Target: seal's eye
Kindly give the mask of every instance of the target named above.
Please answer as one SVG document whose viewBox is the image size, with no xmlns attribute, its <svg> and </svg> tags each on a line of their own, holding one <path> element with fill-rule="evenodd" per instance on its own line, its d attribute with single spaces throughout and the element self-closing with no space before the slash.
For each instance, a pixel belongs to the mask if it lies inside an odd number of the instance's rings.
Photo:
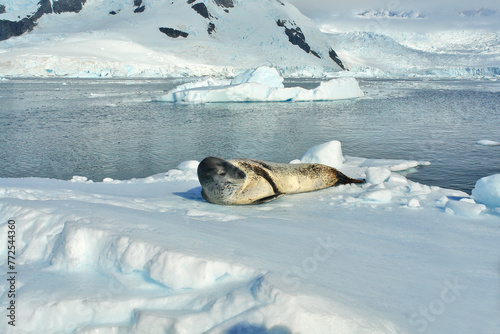
<svg viewBox="0 0 500 334">
<path fill-rule="evenodd" d="M 221 176 L 226 176 L 227 173 L 224 171 L 218 174 Z"/>
</svg>

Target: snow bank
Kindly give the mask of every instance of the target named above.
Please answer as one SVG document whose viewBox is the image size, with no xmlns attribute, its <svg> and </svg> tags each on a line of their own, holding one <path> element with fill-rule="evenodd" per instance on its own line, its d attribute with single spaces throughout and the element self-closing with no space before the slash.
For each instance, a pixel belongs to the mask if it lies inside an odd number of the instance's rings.
<svg viewBox="0 0 500 334">
<path fill-rule="evenodd" d="M 306 89 L 299 87 L 284 88 L 283 83 L 283 79 L 275 68 L 265 67 L 249 70 L 235 77 L 232 81 L 209 79 L 186 85 L 182 85 L 169 92 L 165 95 L 159 97 L 154 101 L 169 102 L 197 102 L 202 103 L 225 102 L 252 102 L 321 101 L 356 98 L 364 95 L 356 79 L 350 77 L 334 79 L 321 83 L 316 89 Z"/>
<path fill-rule="evenodd" d="M 310 148 L 301 159 L 332 164 L 350 176 L 366 178 L 366 184 L 341 186 L 315 192 L 285 196 L 275 201 L 257 206 L 213 206 L 202 199 L 196 173 L 198 161 L 181 162 L 176 169 L 145 178 L 122 181 L 93 182 L 83 176 L 75 176 L 72 181 L 33 178 L 0 180 L 0 243 L 7 245 L 8 219 L 14 220 L 16 235 L 16 327 L 6 326 L 6 333 L 149 333 L 158 332 L 181 333 L 411 333 L 415 332 L 446 333 L 468 328 L 473 332 L 495 333 L 499 325 L 495 312 L 498 298 L 490 289 L 496 284 L 500 225 L 497 211 L 499 175 L 479 180 L 472 197 L 462 192 L 419 184 L 392 170 L 396 166 L 414 166 L 414 162 L 342 157 L 341 142 L 333 141 Z M 0 306 L 7 308 L 11 299 L 4 284 L 0 289 Z M 6 269 L 7 247 L 0 247 L 0 264 Z"/>
<path fill-rule="evenodd" d="M 481 179 L 477 181 L 475 186 L 472 192 L 472 196 L 478 201 L 487 205 L 491 207 L 500 207 L 500 174 L 495 174 Z"/>
</svg>

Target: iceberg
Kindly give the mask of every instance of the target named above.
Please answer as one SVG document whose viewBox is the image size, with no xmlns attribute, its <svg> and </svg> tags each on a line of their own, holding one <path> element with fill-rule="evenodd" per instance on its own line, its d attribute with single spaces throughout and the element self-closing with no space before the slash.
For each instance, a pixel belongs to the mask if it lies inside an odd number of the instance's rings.
<svg viewBox="0 0 500 334">
<path fill-rule="evenodd" d="M 313 89 L 307 89 L 299 87 L 292 87 L 284 88 L 283 79 L 276 69 L 264 66 L 248 70 L 238 75 L 232 80 L 218 80 L 210 78 L 178 87 L 159 97 L 154 101 L 165 102 L 215 103 L 220 102 L 289 102 L 312 101 L 325 101 L 358 98 L 364 95 L 356 79 L 352 77 L 344 77 L 321 82 L 319 86 Z"/>
</svg>

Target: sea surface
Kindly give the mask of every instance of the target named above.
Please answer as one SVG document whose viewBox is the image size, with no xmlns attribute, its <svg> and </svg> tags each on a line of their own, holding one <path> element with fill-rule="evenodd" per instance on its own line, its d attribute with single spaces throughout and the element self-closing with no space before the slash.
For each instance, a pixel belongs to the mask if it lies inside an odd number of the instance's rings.
<svg viewBox="0 0 500 334">
<path fill-rule="evenodd" d="M 375 79 L 358 79 L 365 94 L 364 98 L 329 102 L 269 103 L 170 104 L 151 100 L 172 88 L 191 79 L 122 79 L 16 78 L 0 81 L 0 178 L 36 177 L 70 179 L 77 174 L 98 182 L 107 177 L 120 180 L 144 177 L 167 171 L 185 160 L 200 160 L 210 155 L 227 158 L 246 157 L 279 162 L 288 162 L 301 157 L 307 148 L 332 140 L 341 140 L 344 155 L 371 158 L 424 160 L 432 162 L 430 166 L 420 168 L 408 178 L 419 182 L 470 192 L 479 178 L 500 172 L 500 146 L 483 146 L 475 144 L 480 140 L 486 139 L 500 142 L 500 81 L 483 80 Z M 318 80 L 295 79 L 286 81 L 286 86 L 316 87 Z"/>
</svg>

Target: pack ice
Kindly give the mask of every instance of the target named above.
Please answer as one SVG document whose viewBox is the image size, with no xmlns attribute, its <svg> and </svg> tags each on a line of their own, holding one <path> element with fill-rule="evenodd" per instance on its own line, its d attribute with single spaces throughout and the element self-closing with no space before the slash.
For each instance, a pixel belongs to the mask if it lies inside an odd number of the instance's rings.
<svg viewBox="0 0 500 334">
<path fill-rule="evenodd" d="M 497 333 L 500 323 L 497 313 L 498 299 L 498 246 L 500 239 L 499 199 L 500 175 L 489 176 L 478 181 L 472 197 L 462 192 L 413 182 L 396 171 L 429 163 L 417 161 L 371 159 L 343 156 L 341 142 L 333 141 L 310 148 L 298 162 L 315 162 L 333 165 L 348 175 L 367 179 L 364 185 L 345 185 L 314 192 L 292 195 L 259 206 L 217 206 L 203 201 L 196 173 L 197 161 L 183 162 L 176 169 L 142 179 L 93 181 L 78 175 L 68 181 L 36 178 L 0 179 L 0 262 L 3 269 L 0 305 L 5 310 L 14 300 L 16 310 L 15 327 L 3 323 L 6 333 L 368 333 L 465 333 Z M 16 264 L 15 297 L 9 293 L 7 269 L 8 219 L 15 228 Z"/>
</svg>

